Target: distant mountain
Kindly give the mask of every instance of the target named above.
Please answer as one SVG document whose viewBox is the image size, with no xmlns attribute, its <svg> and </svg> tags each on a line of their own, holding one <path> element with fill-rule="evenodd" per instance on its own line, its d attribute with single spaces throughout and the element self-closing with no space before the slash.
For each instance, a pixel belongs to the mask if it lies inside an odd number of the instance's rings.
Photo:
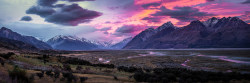
<svg viewBox="0 0 250 83">
<path fill-rule="evenodd" d="M 14 32 L 11 30 L 4 27 L 3 26 L 0 30 L 0 37 L 6 38 L 19 41 L 32 45 L 36 47 L 36 48 L 43 49 L 52 49 L 51 46 L 50 46 L 42 41 L 39 40 L 33 37 L 29 36 L 25 36 L 21 35 L 18 33 Z"/>
<path fill-rule="evenodd" d="M 127 43 L 131 41 L 133 38 L 134 37 L 130 37 L 128 38 L 127 38 L 122 41 L 115 44 L 110 47 L 110 49 L 122 49 L 126 44 L 127 46 Z"/>
<path fill-rule="evenodd" d="M 98 49 L 112 49 L 110 48 L 113 44 L 111 43 L 114 41 L 102 41 L 104 42 L 98 41 L 93 41 L 89 40 L 88 42 L 89 42 L 98 46 Z"/>
<path fill-rule="evenodd" d="M 128 44 L 123 47 L 126 49 L 139 49 L 144 47 L 145 45 L 146 44 L 142 42 L 145 42 L 151 37 L 157 34 L 158 35 L 157 38 L 161 36 L 161 33 L 163 34 L 166 32 L 162 31 L 163 30 L 173 29 L 177 28 L 170 22 L 168 22 L 159 27 L 155 29 L 151 28 L 149 28 L 143 31 L 137 35 L 129 42 L 128 43 Z M 161 32 L 163 32 L 165 32 L 163 33 Z"/>
<path fill-rule="evenodd" d="M 168 22 L 166 24 L 171 26 L 165 26 L 165 24 L 156 29 L 148 29 L 144 31 L 143 31 L 132 39 L 124 48 L 125 49 L 157 49 L 178 48 L 249 48 L 250 46 L 250 25 L 248 24 L 236 17 L 232 17 L 217 19 L 219 18 L 212 18 L 204 22 L 198 21 L 200 20 L 194 21 L 192 21 L 189 25 L 182 27 L 179 28 L 175 27 Z"/>
<path fill-rule="evenodd" d="M 66 36 L 58 35 L 60 36 L 56 36 L 48 40 L 47 43 L 53 47 L 54 49 L 61 50 L 89 50 L 98 49 L 98 45 L 94 44 L 87 40 L 83 38 L 79 38 L 75 36 Z"/>
<path fill-rule="evenodd" d="M 21 50 L 34 51 L 38 51 L 38 50 L 35 46 L 25 43 L 21 41 L 14 40 L 6 38 L 0 37 L 0 47 L 3 48 L 9 49 L 12 50 Z"/>
</svg>

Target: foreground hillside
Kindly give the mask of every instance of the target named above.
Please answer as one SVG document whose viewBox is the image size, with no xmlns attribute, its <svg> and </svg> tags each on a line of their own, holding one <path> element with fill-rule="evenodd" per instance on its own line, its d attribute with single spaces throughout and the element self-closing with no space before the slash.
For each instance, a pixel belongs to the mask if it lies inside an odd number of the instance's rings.
<svg viewBox="0 0 250 83">
<path fill-rule="evenodd" d="M 246 23 L 240 19 L 236 17 L 231 17 L 225 18 L 225 17 L 220 19 L 214 18 L 212 18 L 204 22 L 198 21 L 192 21 L 189 25 L 182 27 L 178 28 L 174 26 L 171 22 L 164 24 L 158 28 L 157 29 L 153 29 L 151 28 L 144 31 L 139 34 L 132 39 L 124 48 L 127 49 L 157 49 L 178 48 L 249 48 L 250 46 L 250 25 Z"/>
<path fill-rule="evenodd" d="M 177 51 L 157 50 L 153 51 L 147 50 L 135 50 L 97 51 L 56 51 L 48 50 L 35 53 L 21 52 L 12 50 L 0 49 L 0 83 L 11 83 L 9 82 L 18 83 L 84 83 L 97 83 L 101 82 L 108 83 L 123 83 L 146 82 L 157 82 L 161 83 L 170 82 L 178 82 L 182 83 L 187 82 L 187 83 L 196 82 L 202 82 L 206 83 L 211 82 L 249 82 L 250 80 L 247 78 L 250 76 L 249 72 L 249 62 L 244 60 L 249 58 L 249 50 L 242 49 L 236 50 L 175 50 Z M 237 60 L 229 57 L 235 57 L 236 53 L 240 57 L 244 57 L 246 58 L 241 60 Z M 213 56 L 211 55 L 217 54 L 223 58 Z M 221 55 L 228 55 L 226 57 Z"/>
</svg>

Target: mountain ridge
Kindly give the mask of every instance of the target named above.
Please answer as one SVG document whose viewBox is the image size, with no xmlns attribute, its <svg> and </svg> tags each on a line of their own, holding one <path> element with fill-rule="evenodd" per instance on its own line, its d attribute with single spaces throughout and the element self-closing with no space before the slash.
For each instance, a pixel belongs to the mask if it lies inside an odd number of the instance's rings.
<svg viewBox="0 0 250 83">
<path fill-rule="evenodd" d="M 206 21 L 202 22 L 198 20 L 190 22 L 190 24 L 186 26 L 177 28 L 174 28 L 166 27 L 162 30 L 152 35 L 145 40 L 143 41 L 136 41 L 134 40 L 139 40 L 138 36 L 141 35 L 145 36 L 144 32 L 147 30 L 140 32 L 131 42 L 130 42 L 123 48 L 126 49 L 157 49 L 178 48 L 222 48 L 233 47 L 231 48 L 238 47 L 250 47 L 250 40 L 248 39 L 250 36 L 250 25 L 248 24 L 236 17 L 230 17 L 226 18 L 224 17 L 220 19 L 214 17 Z"/>
<path fill-rule="evenodd" d="M 31 36 L 24 36 L 7 28 L 6 27 L 2 27 L 0 30 L 0 37 L 6 38 L 14 40 L 21 41 L 28 44 L 35 46 L 35 47 L 43 50 L 48 49 L 53 49 L 49 46 L 51 45 L 46 44 L 46 43 L 35 38 Z"/>
</svg>

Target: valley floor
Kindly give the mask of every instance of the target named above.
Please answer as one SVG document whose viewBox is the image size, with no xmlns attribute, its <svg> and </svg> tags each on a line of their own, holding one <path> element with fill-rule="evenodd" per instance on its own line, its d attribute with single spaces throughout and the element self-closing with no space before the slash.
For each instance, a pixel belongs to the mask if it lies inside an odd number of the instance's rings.
<svg viewBox="0 0 250 83">
<path fill-rule="evenodd" d="M 204 73 L 214 72 L 218 72 L 231 73 L 236 72 L 244 74 L 250 74 L 250 49 L 213 49 L 199 50 L 195 49 L 191 50 L 190 49 L 166 50 L 110 50 L 88 51 L 43 51 L 38 53 L 24 52 L 14 51 L 12 50 L 0 49 L 0 62 L 5 64 L 0 65 L 0 83 L 20 83 L 18 77 L 14 78 L 10 74 L 11 71 L 17 71 L 25 70 L 25 76 L 30 80 L 22 82 L 24 83 L 28 82 L 35 83 L 66 83 L 73 82 L 82 83 L 80 82 L 89 83 L 126 83 L 141 82 L 141 79 L 136 78 L 135 70 L 144 69 L 142 72 L 152 73 L 152 75 L 157 72 L 153 69 L 160 68 L 177 68 L 183 71 L 187 71 L 193 73 L 192 71 L 208 71 Z M 243 79 L 238 79 L 229 81 L 231 82 L 249 82 L 248 80 L 241 78 Z M 182 82 L 181 77 L 176 76 L 175 80 L 170 80 L 173 81 Z M 7 58 L 3 55 L 11 52 L 15 54 Z M 132 67 L 137 69 L 130 71 Z M 238 74 L 234 74 L 237 75 L 242 76 L 244 75 Z M 126 70 L 126 67 L 131 68 Z M 149 80 L 144 82 L 150 82 Z M 149 72 L 146 70 L 151 70 Z"/>
</svg>

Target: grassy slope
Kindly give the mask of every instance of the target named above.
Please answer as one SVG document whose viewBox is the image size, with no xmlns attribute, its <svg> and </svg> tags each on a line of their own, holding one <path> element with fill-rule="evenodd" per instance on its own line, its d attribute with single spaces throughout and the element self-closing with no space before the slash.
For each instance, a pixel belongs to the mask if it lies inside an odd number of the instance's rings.
<svg viewBox="0 0 250 83">
<path fill-rule="evenodd" d="M 100 70 L 100 67 L 84 66 L 82 66 L 84 70 L 86 68 L 90 68 L 90 70 L 92 73 L 93 74 L 88 74 L 72 73 L 76 76 L 81 77 L 81 76 L 88 77 L 88 80 L 86 80 L 86 83 L 101 82 L 110 82 L 114 83 L 121 82 L 135 82 L 135 80 L 133 79 L 129 79 L 128 77 L 133 74 L 130 73 L 122 72 L 117 71 L 116 69 L 102 68 L 102 70 Z M 20 55 L 15 55 L 11 57 L 11 60 L 16 61 L 18 61 L 24 63 L 29 66 L 41 66 L 48 67 L 51 65 L 62 65 L 62 63 L 59 63 L 56 59 L 55 57 L 50 57 L 48 62 L 45 64 L 40 60 L 36 58 L 40 56 L 38 55 L 22 54 Z M 44 77 L 41 79 L 38 78 L 38 76 L 35 76 L 35 78 L 34 83 L 63 83 L 66 81 L 60 81 L 61 78 L 63 78 L 62 74 L 60 74 L 60 78 L 55 81 L 54 82 L 54 78 L 52 78 L 44 74 Z M 0 76 L 0 82 L 4 82 L 4 79 L 6 79 L 2 77 L 8 77 L 8 70 L 12 70 L 14 66 L 14 64 L 5 63 L 5 66 L 0 66 L 0 74 L 2 75 L 2 74 L 6 76 L 4 76 Z M 32 70 L 26 70 L 29 78 L 32 74 L 36 75 L 35 74 L 40 72 L 42 71 Z M 70 65 L 73 71 L 75 71 L 77 66 L 78 65 Z M 113 76 L 117 76 L 119 80 L 115 80 Z M 78 78 L 78 82 L 80 82 L 79 80 Z M 109 72 L 106 71 L 109 70 Z M 9 81 L 8 79 L 7 81 Z"/>
</svg>

